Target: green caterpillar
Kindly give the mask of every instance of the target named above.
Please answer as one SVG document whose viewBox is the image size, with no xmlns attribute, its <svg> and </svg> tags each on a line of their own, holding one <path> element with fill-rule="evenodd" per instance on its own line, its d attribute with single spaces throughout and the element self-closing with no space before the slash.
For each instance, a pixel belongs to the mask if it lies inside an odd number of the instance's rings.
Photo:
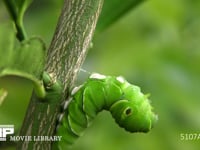
<svg viewBox="0 0 200 150">
<path fill-rule="evenodd" d="M 57 129 L 57 135 L 62 135 L 62 140 L 56 144 L 61 149 L 65 149 L 74 143 L 77 138 L 82 135 L 84 130 L 89 126 L 98 113 L 104 109 L 110 111 L 117 124 L 121 127 L 130 132 L 148 132 L 153 126 L 157 119 L 157 115 L 152 112 L 152 108 L 146 95 L 140 92 L 140 88 L 127 82 L 124 78 L 120 77 L 106 76 L 98 74 L 92 74 L 86 82 L 82 85 L 73 89 L 71 95 L 71 100 L 67 101 L 64 106 L 65 112 L 64 114 L 60 116 L 60 123 Z"/>
</svg>

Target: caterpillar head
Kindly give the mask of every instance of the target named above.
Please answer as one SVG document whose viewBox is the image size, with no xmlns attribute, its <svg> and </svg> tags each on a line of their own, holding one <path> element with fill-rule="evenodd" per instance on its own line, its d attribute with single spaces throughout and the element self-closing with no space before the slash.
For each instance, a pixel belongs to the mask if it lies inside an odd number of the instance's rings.
<svg viewBox="0 0 200 150">
<path fill-rule="evenodd" d="M 146 95 L 142 94 L 139 87 L 128 84 L 130 85 L 126 86 L 125 86 L 123 99 L 116 102 L 111 106 L 110 110 L 112 115 L 115 119 L 115 120 L 119 125 L 121 127 L 130 132 L 148 132 L 153 126 L 157 120 L 157 115 L 156 115 L 152 112 L 152 108 Z"/>
</svg>

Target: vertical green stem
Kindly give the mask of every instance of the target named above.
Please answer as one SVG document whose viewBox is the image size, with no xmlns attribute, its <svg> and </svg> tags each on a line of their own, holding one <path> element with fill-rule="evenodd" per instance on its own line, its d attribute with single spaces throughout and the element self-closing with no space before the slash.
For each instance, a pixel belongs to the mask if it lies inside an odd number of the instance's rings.
<svg viewBox="0 0 200 150">
<path fill-rule="evenodd" d="M 4 2 L 15 24 L 17 32 L 17 35 L 16 35 L 19 40 L 22 41 L 27 38 L 23 23 L 23 16 L 25 9 L 22 10 L 24 11 L 19 12 L 18 8 L 17 7 L 14 3 L 13 1 L 9 0 L 4 0 Z"/>
</svg>

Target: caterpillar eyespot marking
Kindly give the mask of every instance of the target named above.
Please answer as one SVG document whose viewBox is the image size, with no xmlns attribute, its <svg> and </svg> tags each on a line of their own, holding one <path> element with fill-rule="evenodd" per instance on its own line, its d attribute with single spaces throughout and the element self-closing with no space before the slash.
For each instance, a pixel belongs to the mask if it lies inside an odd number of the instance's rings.
<svg viewBox="0 0 200 150">
<path fill-rule="evenodd" d="M 76 139 L 83 134 L 84 130 L 92 123 L 92 121 L 100 111 L 105 110 L 110 111 L 117 124 L 124 129 L 129 132 L 148 132 L 154 125 L 158 118 L 156 114 L 154 113 L 147 96 L 142 93 L 139 87 L 129 83 L 122 77 L 120 75 L 119 77 L 107 76 L 95 73 L 90 76 L 86 82 L 79 87 L 73 88 L 70 101 L 66 102 L 64 106 L 65 111 L 56 134 L 64 136 L 62 140 L 57 143 L 59 149 L 65 149 L 75 142 Z"/>
<path fill-rule="evenodd" d="M 125 113 L 127 116 L 132 114 L 132 109 L 131 108 L 127 108 L 125 111 Z"/>
</svg>

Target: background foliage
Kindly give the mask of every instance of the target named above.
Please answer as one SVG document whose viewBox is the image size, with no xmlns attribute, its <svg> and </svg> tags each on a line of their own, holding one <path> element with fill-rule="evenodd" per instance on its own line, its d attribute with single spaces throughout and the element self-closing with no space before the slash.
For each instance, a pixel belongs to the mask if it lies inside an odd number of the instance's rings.
<svg viewBox="0 0 200 150">
<path fill-rule="evenodd" d="M 200 121 L 199 117 L 200 113 L 200 77 L 200 72 L 199 68 L 200 64 L 200 28 L 200 19 L 199 17 L 200 1 L 196 0 L 191 1 L 187 0 L 151 0 L 143 3 L 123 17 L 114 24 L 102 32 L 96 32 L 93 42 L 93 47 L 89 52 L 83 68 L 89 71 L 112 75 L 122 75 L 130 82 L 140 86 L 144 93 L 151 93 L 152 104 L 159 115 L 159 121 L 151 132 L 147 134 L 130 134 L 119 128 L 114 122 L 109 113 L 105 112 L 99 114 L 91 128 L 87 129 L 85 135 L 78 140 L 73 149 L 76 150 L 80 149 L 85 150 L 131 150 L 158 149 L 185 150 L 191 149 L 196 150 L 200 148 L 200 140 L 187 141 L 180 138 L 181 133 L 200 133 Z M 7 123 L 5 124 L 14 123 L 19 129 L 31 92 L 32 86 L 28 81 L 13 77 L 0 78 L 0 87 L 6 88 L 9 92 L 6 100 L 0 108 L 0 124 Z M 59 15 L 62 1 L 42 1 L 36 0 L 32 5 L 25 17 L 25 24 L 28 35 L 41 35 L 45 40 L 49 44 L 54 31 L 58 15 Z M 0 21 L 6 20 L 8 17 L 4 7 L 0 1 Z M 81 72 L 77 84 L 82 82 L 82 77 L 88 75 Z"/>
</svg>

